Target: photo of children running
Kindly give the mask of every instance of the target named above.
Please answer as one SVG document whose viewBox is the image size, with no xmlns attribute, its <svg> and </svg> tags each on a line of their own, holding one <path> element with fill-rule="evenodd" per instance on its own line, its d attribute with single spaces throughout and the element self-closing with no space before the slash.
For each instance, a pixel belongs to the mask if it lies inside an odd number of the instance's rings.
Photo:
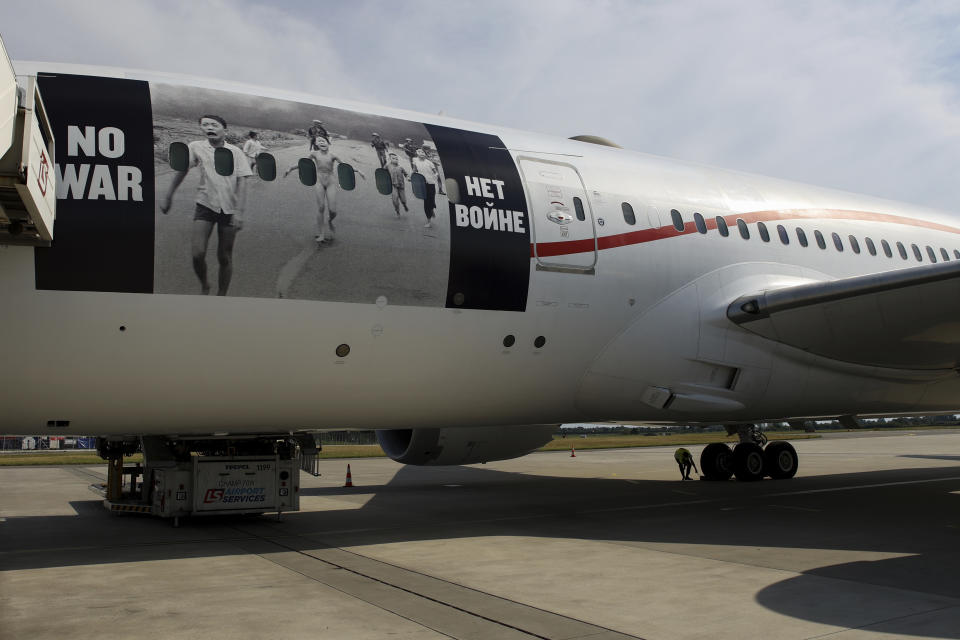
<svg viewBox="0 0 960 640">
<path fill-rule="evenodd" d="M 316 167 L 317 180 L 315 185 L 318 211 L 317 218 L 318 234 L 314 237 L 318 245 L 332 243 L 334 230 L 333 221 L 337 214 L 336 207 L 337 182 L 334 177 L 335 165 L 343 162 L 329 150 L 329 143 L 325 137 L 318 137 L 314 139 L 316 149 L 310 152 L 310 157 Z M 285 178 L 292 172 L 298 170 L 299 163 L 288 169 L 284 174 Z M 366 180 L 365 176 L 360 170 L 353 168 L 354 172 Z"/>
<path fill-rule="evenodd" d="M 406 181 L 409 175 L 405 168 L 399 165 L 399 156 L 395 153 L 389 153 L 389 162 L 386 168 L 390 175 L 393 190 L 391 194 L 393 207 L 394 207 L 397 217 L 400 217 L 400 204 L 402 203 L 405 212 L 409 211 L 406 201 L 405 189 Z"/>
<path fill-rule="evenodd" d="M 416 152 L 416 156 L 412 161 L 415 172 L 423 175 L 425 179 L 426 192 L 423 199 L 424 205 L 424 210 L 427 220 L 424 228 L 432 228 L 435 214 L 437 186 L 439 183 L 439 172 L 435 164 L 431 160 L 427 158 L 424 150 L 420 147 Z"/>
<path fill-rule="evenodd" d="M 232 255 L 236 233 L 243 227 L 243 216 L 247 195 L 247 179 L 253 175 L 248 157 L 237 147 L 225 141 L 227 124 L 221 116 L 208 114 L 200 117 L 198 121 L 206 140 L 193 141 L 188 144 L 189 162 L 186 170 L 174 172 L 173 178 L 165 195 L 161 198 L 159 206 L 163 214 L 168 214 L 174 193 L 183 181 L 190 168 L 199 166 L 201 170 L 191 235 L 192 258 L 194 270 L 200 282 L 202 295 L 207 295 L 210 290 L 207 272 L 206 255 L 210 237 L 215 225 L 218 233 L 217 255 L 219 266 L 217 295 L 225 296 L 230 284 L 233 268 Z M 226 176 L 220 175 L 215 168 L 215 151 L 220 148 L 225 148 L 233 154 L 233 174 Z"/>
</svg>

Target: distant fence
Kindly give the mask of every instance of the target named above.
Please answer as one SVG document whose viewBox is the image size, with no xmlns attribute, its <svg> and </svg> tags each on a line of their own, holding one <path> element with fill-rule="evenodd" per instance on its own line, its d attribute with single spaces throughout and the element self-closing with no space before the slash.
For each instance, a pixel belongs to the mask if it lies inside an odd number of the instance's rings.
<svg viewBox="0 0 960 640">
<path fill-rule="evenodd" d="M 320 440 L 321 444 L 337 445 L 352 444 L 366 445 L 371 444 L 377 444 L 376 434 L 375 431 L 333 431 L 320 433 Z"/>
<path fill-rule="evenodd" d="M 6 451 L 23 450 L 96 449 L 96 438 L 85 436 L 0 436 L 0 450 Z"/>
</svg>

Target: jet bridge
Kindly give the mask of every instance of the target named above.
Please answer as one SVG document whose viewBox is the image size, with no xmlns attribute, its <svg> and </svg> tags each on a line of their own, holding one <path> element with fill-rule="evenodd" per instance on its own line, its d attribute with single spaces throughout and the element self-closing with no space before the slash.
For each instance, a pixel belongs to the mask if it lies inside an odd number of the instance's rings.
<svg viewBox="0 0 960 640">
<path fill-rule="evenodd" d="M 54 167 L 54 137 L 35 77 L 21 77 L 19 83 L 3 44 L 0 39 L 0 133 L 0 244 L 49 246 L 53 238 L 56 198 Z"/>
</svg>

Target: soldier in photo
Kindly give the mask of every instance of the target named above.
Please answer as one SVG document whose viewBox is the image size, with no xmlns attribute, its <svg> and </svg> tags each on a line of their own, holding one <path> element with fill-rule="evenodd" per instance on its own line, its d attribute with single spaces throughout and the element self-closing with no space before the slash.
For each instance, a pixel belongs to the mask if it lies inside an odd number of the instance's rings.
<svg viewBox="0 0 960 640">
<path fill-rule="evenodd" d="M 247 179 L 253 175 L 247 157 L 241 149 L 225 141 L 227 126 L 225 119 L 218 115 L 205 115 L 199 118 L 199 125 L 206 139 L 188 143 L 189 161 L 187 170 L 175 172 L 169 187 L 159 204 L 163 214 L 167 214 L 170 208 L 173 195 L 184 179 L 190 168 L 199 166 L 201 172 L 196 198 L 191 240 L 193 267 L 200 282 L 202 295 L 209 294 L 210 288 L 207 273 L 206 255 L 213 228 L 217 227 L 218 237 L 217 256 L 219 264 L 218 283 L 218 296 L 226 295 L 232 276 L 232 254 L 236 233 L 242 228 L 247 192 Z M 234 172 L 228 176 L 220 175 L 216 170 L 214 162 L 215 152 L 219 148 L 225 148 L 233 154 Z"/>
<path fill-rule="evenodd" d="M 379 133 L 375 132 L 372 135 L 371 146 L 376 150 L 381 168 L 385 168 L 387 163 L 387 143 L 383 141 Z"/>
<path fill-rule="evenodd" d="M 410 164 L 411 170 L 415 172 L 414 162 L 419 148 L 412 140 L 409 136 L 401 146 L 408 157 L 408 160 Z"/>
</svg>

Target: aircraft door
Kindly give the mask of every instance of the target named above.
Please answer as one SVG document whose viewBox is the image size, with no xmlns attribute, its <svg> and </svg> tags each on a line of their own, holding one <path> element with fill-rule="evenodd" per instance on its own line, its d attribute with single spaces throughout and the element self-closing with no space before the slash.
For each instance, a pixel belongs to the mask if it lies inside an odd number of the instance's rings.
<svg viewBox="0 0 960 640">
<path fill-rule="evenodd" d="M 593 212 L 581 176 L 574 166 L 567 163 L 523 157 L 519 157 L 518 161 L 528 194 L 533 246 L 538 269 L 593 274 L 597 261 L 596 230 Z"/>
</svg>

